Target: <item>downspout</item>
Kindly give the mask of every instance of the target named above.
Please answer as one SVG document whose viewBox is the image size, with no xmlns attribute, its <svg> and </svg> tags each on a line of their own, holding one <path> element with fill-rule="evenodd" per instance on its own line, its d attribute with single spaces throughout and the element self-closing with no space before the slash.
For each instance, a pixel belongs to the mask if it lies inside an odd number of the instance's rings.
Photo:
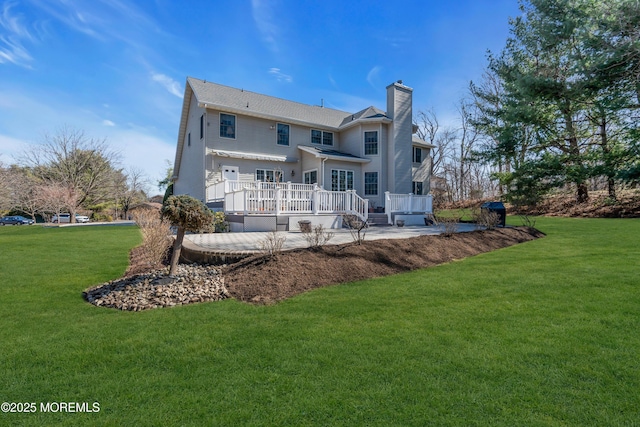
<svg viewBox="0 0 640 427">
<path fill-rule="evenodd" d="M 325 175 L 325 163 L 328 159 L 328 157 L 326 157 L 322 159 L 321 169 L 322 175 L 322 188 L 325 189 L 324 187 Z"/>
<path fill-rule="evenodd" d="M 208 197 L 207 194 L 207 178 L 206 159 L 207 151 L 206 147 L 207 143 L 207 131 L 208 119 L 207 114 L 206 107 L 205 105 L 203 124 L 203 175 L 204 199 L 203 201 L 206 205 Z"/>
</svg>

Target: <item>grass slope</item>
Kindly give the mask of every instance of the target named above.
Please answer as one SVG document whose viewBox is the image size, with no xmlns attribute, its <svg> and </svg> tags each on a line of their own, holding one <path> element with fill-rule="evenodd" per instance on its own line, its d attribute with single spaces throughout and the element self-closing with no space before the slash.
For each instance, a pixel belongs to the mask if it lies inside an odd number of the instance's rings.
<svg viewBox="0 0 640 427">
<path fill-rule="evenodd" d="M 430 269 L 316 290 L 272 306 L 255 306 L 229 301 L 133 313 L 98 308 L 81 301 L 83 288 L 120 275 L 126 267 L 128 249 L 139 242 L 138 231 L 131 227 L 41 229 L 34 227 L 3 227 L 0 235 L 0 402 L 100 402 L 100 413 L 0 413 L 0 425 L 427 425 L 633 425 L 640 417 L 640 337 L 639 220 L 538 219 L 538 227 L 549 235 L 542 239 Z"/>
</svg>

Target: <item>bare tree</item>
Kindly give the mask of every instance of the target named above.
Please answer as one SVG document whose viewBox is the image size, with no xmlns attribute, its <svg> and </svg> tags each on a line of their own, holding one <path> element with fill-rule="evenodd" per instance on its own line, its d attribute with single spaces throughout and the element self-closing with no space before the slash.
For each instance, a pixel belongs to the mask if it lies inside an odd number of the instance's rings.
<svg viewBox="0 0 640 427">
<path fill-rule="evenodd" d="M 116 205 L 120 205 L 122 210 L 123 219 L 127 219 L 129 210 L 137 203 L 141 203 L 147 199 L 146 191 L 148 184 L 147 178 L 142 170 L 137 168 L 129 168 L 126 172 L 122 173 L 120 172 L 115 183 L 116 189 Z"/>
<path fill-rule="evenodd" d="M 74 194 L 75 204 L 69 207 L 72 222 L 75 222 L 75 214 L 81 205 L 87 203 L 95 204 L 108 200 L 113 189 L 113 174 L 115 170 L 113 166 L 118 161 L 118 155 L 109 149 L 105 140 L 92 139 L 85 136 L 84 132 L 68 127 L 63 127 L 55 135 L 45 135 L 44 142 L 27 153 L 23 158 L 23 162 L 32 168 L 37 177 L 46 183 L 52 183 L 66 188 L 69 194 Z"/>
<path fill-rule="evenodd" d="M 77 195 L 69 187 L 53 182 L 48 182 L 39 184 L 34 190 L 34 198 L 38 211 L 48 221 L 53 213 L 59 218 L 63 211 L 69 210 L 69 206 L 77 205 Z M 72 214 L 69 221 L 75 221 L 74 214 Z"/>
</svg>

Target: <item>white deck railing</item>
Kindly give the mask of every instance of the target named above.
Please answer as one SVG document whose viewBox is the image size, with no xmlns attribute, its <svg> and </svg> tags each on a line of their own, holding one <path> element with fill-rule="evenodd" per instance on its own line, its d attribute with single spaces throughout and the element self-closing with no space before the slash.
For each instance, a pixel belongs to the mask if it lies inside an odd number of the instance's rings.
<svg viewBox="0 0 640 427">
<path fill-rule="evenodd" d="M 353 190 L 344 192 L 336 191 L 327 191 L 312 185 L 310 190 L 303 184 L 291 184 L 292 188 L 283 188 L 279 185 L 275 185 L 271 188 L 262 188 L 258 189 L 244 188 L 227 193 L 224 197 L 224 205 L 225 213 L 250 214 L 340 214 L 344 213 L 356 215 L 364 221 L 368 219 L 368 200 L 362 198 Z"/>
<path fill-rule="evenodd" d="M 389 224 L 392 224 L 392 213 L 432 213 L 432 195 L 397 194 L 393 194 L 385 191 L 385 212 L 387 216 Z"/>
<path fill-rule="evenodd" d="M 207 187 L 207 202 L 221 201 L 225 199 L 225 195 L 229 193 L 241 190 L 245 188 L 253 190 L 265 190 L 278 188 L 290 190 L 305 191 L 312 191 L 314 187 L 314 184 L 291 183 L 292 182 L 279 183 L 256 181 L 228 180 L 223 180 Z"/>
</svg>

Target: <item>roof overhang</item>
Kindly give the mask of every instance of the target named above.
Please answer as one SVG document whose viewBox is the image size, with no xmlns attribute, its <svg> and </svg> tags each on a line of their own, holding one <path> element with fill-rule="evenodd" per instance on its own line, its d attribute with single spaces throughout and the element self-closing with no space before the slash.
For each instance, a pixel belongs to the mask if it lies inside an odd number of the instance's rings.
<svg viewBox="0 0 640 427">
<path fill-rule="evenodd" d="M 436 148 L 436 146 L 425 141 L 419 138 L 414 136 L 412 139 L 412 145 L 431 149 Z"/>
<path fill-rule="evenodd" d="M 241 152 L 215 149 L 212 149 L 207 151 L 208 154 L 212 154 L 216 156 L 234 158 L 238 159 L 253 160 L 267 161 L 280 162 L 286 162 L 293 163 L 299 160 L 296 158 L 290 158 L 286 156 L 281 156 L 268 154 L 258 153 Z"/>
<path fill-rule="evenodd" d="M 320 124 L 281 116 L 254 111 L 248 108 L 246 109 L 240 109 L 231 107 L 224 105 L 215 104 L 210 102 L 198 102 L 198 107 L 206 109 L 204 110 L 210 109 L 236 115 L 241 115 L 254 117 L 273 121 L 299 125 L 316 129 L 327 130 L 338 132 L 340 128 Z"/>
<path fill-rule="evenodd" d="M 341 154 L 336 154 L 326 153 L 317 148 L 308 146 L 298 145 L 297 149 L 311 154 L 318 158 L 324 159 L 328 159 L 346 162 L 359 163 L 367 163 L 371 162 L 371 159 L 363 158 L 351 155 L 347 153 Z M 336 151 L 335 153 L 340 153 Z"/>
<path fill-rule="evenodd" d="M 355 119 L 340 126 L 340 130 L 344 130 L 356 125 L 371 124 L 381 123 L 385 124 L 389 124 L 393 122 L 392 120 L 387 117 L 370 117 L 366 118 L 361 118 Z"/>
</svg>

